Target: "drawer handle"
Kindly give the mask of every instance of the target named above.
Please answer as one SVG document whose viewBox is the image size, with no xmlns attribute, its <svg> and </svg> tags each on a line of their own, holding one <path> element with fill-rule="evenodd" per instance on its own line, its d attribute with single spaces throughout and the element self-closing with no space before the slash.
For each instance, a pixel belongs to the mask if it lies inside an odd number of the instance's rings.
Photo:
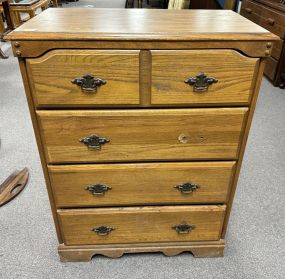
<svg viewBox="0 0 285 279">
<path fill-rule="evenodd" d="M 82 77 L 78 77 L 72 80 L 71 82 L 81 87 L 82 91 L 89 94 L 90 93 L 97 92 L 97 88 L 101 86 L 106 84 L 106 81 L 99 78 L 95 77 L 90 74 L 87 74 Z"/>
<path fill-rule="evenodd" d="M 171 228 L 175 229 L 178 234 L 185 234 L 190 233 L 194 228 L 195 230 L 195 226 L 190 224 L 184 223 L 182 224 L 175 225 Z"/>
<path fill-rule="evenodd" d="M 98 226 L 100 227 L 95 227 L 90 230 L 97 233 L 97 235 L 101 236 L 105 236 L 109 234 L 110 232 L 114 230 L 114 228 L 106 226 Z"/>
<path fill-rule="evenodd" d="M 189 85 L 193 85 L 193 91 L 196 92 L 204 92 L 208 90 L 208 87 L 214 83 L 217 83 L 218 81 L 216 78 L 212 77 L 206 77 L 208 76 L 204 73 L 200 73 L 195 77 L 191 77 L 185 80 L 184 82 Z"/>
<path fill-rule="evenodd" d="M 250 14 L 252 13 L 252 9 L 248 8 L 245 8 L 245 11 Z"/>
<path fill-rule="evenodd" d="M 177 189 L 182 193 L 185 194 L 189 194 L 193 192 L 199 188 L 200 188 L 200 186 L 191 182 L 187 182 L 185 183 L 176 185 L 176 186 L 173 187 Z"/>
<path fill-rule="evenodd" d="M 110 142 L 110 140 L 103 137 L 100 137 L 94 134 L 80 139 L 79 141 L 84 144 L 88 146 L 88 148 L 96 149 L 99 150 L 101 149 L 101 145 L 105 144 Z"/>
<path fill-rule="evenodd" d="M 88 186 L 84 189 L 89 191 L 94 195 L 104 195 L 107 191 L 112 189 L 112 187 L 102 184 L 97 183 L 97 184 L 89 186 Z"/>
<path fill-rule="evenodd" d="M 268 24 L 273 25 L 275 24 L 275 20 L 271 18 L 267 18 L 267 20 Z"/>
</svg>

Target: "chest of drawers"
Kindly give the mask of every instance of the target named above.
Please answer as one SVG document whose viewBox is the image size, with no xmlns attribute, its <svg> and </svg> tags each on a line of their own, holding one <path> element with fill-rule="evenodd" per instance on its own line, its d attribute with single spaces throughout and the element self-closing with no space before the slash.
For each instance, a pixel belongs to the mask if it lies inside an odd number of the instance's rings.
<svg viewBox="0 0 285 279">
<path fill-rule="evenodd" d="M 273 33 L 280 37 L 280 40 L 275 42 L 272 51 L 271 55 L 268 59 L 267 64 L 264 71 L 265 75 L 271 80 L 274 85 L 284 89 L 285 87 L 285 46 L 284 42 L 285 38 L 285 4 L 278 0 L 243 0 L 241 8 L 241 15 L 267 29 Z"/>
<path fill-rule="evenodd" d="M 272 43 L 277 37 L 231 11 L 143 10 L 49 9 L 8 35 L 12 42 L 14 54 L 18 57 L 39 149 L 53 215 L 60 245 L 58 251 L 63 261 L 89 261 L 96 253 L 117 258 L 125 253 L 148 252 L 162 252 L 166 255 L 175 255 L 187 250 L 197 257 L 223 256 L 224 240 L 242 159 L 258 93 L 266 57 L 270 55 Z"/>
</svg>

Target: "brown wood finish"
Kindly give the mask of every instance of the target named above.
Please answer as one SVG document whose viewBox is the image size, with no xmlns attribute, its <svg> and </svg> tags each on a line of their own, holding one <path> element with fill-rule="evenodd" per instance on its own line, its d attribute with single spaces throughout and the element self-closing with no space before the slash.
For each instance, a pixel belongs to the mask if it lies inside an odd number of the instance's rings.
<svg viewBox="0 0 285 279">
<path fill-rule="evenodd" d="M 151 104 L 190 104 L 188 103 L 208 104 L 214 103 L 219 104 L 232 104 L 230 103 L 248 104 L 251 96 L 253 84 L 253 77 L 258 59 L 254 58 L 249 58 L 233 50 L 199 50 L 177 51 L 151 51 L 152 55 L 152 93 Z M 203 71 L 207 76 L 216 78 L 218 82 L 210 86 L 206 92 L 194 92 L 193 87 L 183 82 L 190 77 L 195 77 Z"/>
<path fill-rule="evenodd" d="M 282 38 L 284 37 L 285 33 L 285 18 L 283 13 L 282 15 L 282 12 L 274 10 L 273 9 L 255 2 L 253 1 L 246 0 L 243 4 L 241 10 L 241 14 L 246 14 L 246 17 L 250 19 L 258 24 L 264 28 L 268 30 Z"/>
<path fill-rule="evenodd" d="M 91 260 L 93 256 L 98 255 L 102 255 L 113 258 L 117 258 L 122 256 L 126 253 L 133 253 L 156 252 L 162 252 L 166 256 L 174 256 L 179 254 L 183 252 L 189 252 L 195 257 L 223 257 L 224 245 L 224 240 L 217 241 L 181 242 L 154 243 L 150 243 L 130 244 L 123 244 L 115 245 L 117 244 L 107 245 L 89 245 L 71 246 L 67 246 L 61 243 L 58 248 L 59 255 L 62 262 L 87 262 Z"/>
<path fill-rule="evenodd" d="M 244 0 L 242 3 L 241 14 L 246 17 L 252 21 L 269 30 L 279 36 L 281 40 L 275 42 L 274 45 L 271 56 L 267 63 L 265 70 L 265 74 L 272 82 L 275 86 L 279 86 L 281 88 L 285 88 L 285 49 L 284 45 L 285 31 L 285 5 L 271 0 L 266 1 L 262 0 Z"/>
<path fill-rule="evenodd" d="M 149 207 L 146 206 L 142 207 L 125 207 L 117 208 L 95 209 L 58 210 L 58 213 L 62 228 L 64 237 L 64 243 L 67 245 L 73 245 L 129 243 L 154 242 L 177 241 L 196 241 L 219 240 L 222 225 L 225 213 L 226 206 L 179 206 Z M 190 224 L 196 226 L 190 233 L 179 233 L 172 227 L 179 224 Z M 99 235 L 91 229 L 101 226 L 107 226 L 114 229 L 107 235 Z"/>
<path fill-rule="evenodd" d="M 47 44 L 43 44 L 42 41 L 32 41 L 18 40 L 14 41 L 12 45 L 14 54 L 15 56 L 28 57 L 38 57 L 43 54 L 52 49 L 100 49 L 98 50 L 107 49 L 128 49 L 126 50 L 134 49 L 151 50 L 155 49 L 168 50 L 175 50 L 179 49 L 183 50 L 196 49 L 235 49 L 251 57 L 264 57 L 270 55 L 271 47 L 268 48 L 268 42 L 275 41 L 279 39 L 276 35 L 275 39 L 273 38 L 263 41 L 252 41 L 244 40 L 236 41 L 232 40 L 222 41 L 214 40 L 216 41 L 206 41 L 202 42 L 198 41 L 169 41 L 165 40 L 155 41 L 137 41 L 133 40 L 119 41 L 102 40 L 84 41 L 51 41 Z M 9 39 L 9 36 L 4 37 Z"/>
<path fill-rule="evenodd" d="M 224 225 L 223 224 L 222 238 L 225 238 L 229 220 L 231 210 L 233 203 L 240 172 L 241 167 L 244 154 L 248 137 L 253 117 L 259 92 L 261 84 L 262 79 L 262 75 L 264 71 L 266 60 L 267 59 L 261 59 L 261 60 L 258 73 L 256 77 L 255 78 L 255 86 L 252 100 L 251 101 L 251 106 L 250 106 L 247 119 L 243 136 L 243 138 L 240 143 L 240 149 L 239 156 L 236 167 L 236 170 L 230 193 L 229 199 L 227 205 L 227 210 Z"/>
<path fill-rule="evenodd" d="M 232 11 L 226 10 L 221 11 L 217 10 L 212 11 L 204 10 L 164 10 L 154 9 L 150 10 L 140 9 L 97 9 L 75 8 L 68 8 L 64 9 L 49 9 L 42 13 L 41 16 L 34 19 L 21 26 L 15 31 L 9 34 L 8 39 L 13 40 L 53 40 L 76 40 L 80 41 L 85 40 L 102 40 L 121 41 L 136 40 L 143 41 L 147 40 L 154 41 L 160 40 L 173 41 L 206 41 L 216 40 L 223 41 L 236 40 L 253 41 L 276 40 L 276 36 L 259 26 L 244 20 L 244 19 Z M 109 23 L 112 18 L 112 24 Z M 207 24 L 201 24 L 202 21 Z"/>
<path fill-rule="evenodd" d="M 95 253 L 117 258 L 125 253 L 148 252 L 162 252 L 167 255 L 175 255 L 188 250 L 196 256 L 223 256 L 224 240 L 240 169 L 265 63 L 264 57 L 270 56 L 273 41 L 278 37 L 233 13 L 222 11 L 188 11 L 110 10 L 54 9 L 53 13 L 46 11 L 8 36 L 12 41 L 14 55 L 21 57 L 19 61 L 46 180 L 50 200 L 60 243 L 59 253 L 63 261 L 88 261 Z M 55 102 L 36 108 L 31 91 L 36 74 L 27 70 L 26 61 L 41 61 L 55 52 L 67 53 L 71 51 L 76 54 L 83 52 L 125 52 L 136 53 L 138 69 L 136 84 L 137 103 L 132 108 L 124 108 L 129 104 L 119 104 L 120 109 L 107 109 L 109 105 L 102 103 L 100 109 L 80 102 L 76 105 L 65 105 Z M 210 58 L 213 53 L 224 52 L 227 59 L 220 54 L 222 63 L 215 63 L 218 70 L 232 58 L 232 63 L 228 65 L 228 72 L 242 76 L 242 90 L 236 85 L 238 78 L 232 80 L 231 90 L 223 90 L 228 99 L 221 102 L 211 102 L 211 97 L 203 103 L 187 101 L 178 103 L 179 95 L 171 101 L 156 105 L 152 104 L 151 86 L 154 78 L 166 81 L 163 69 L 163 78 L 153 71 L 154 62 L 151 53 L 174 52 L 181 53 L 191 51 L 197 53 L 208 52 Z M 165 190 L 171 185 L 171 189 L 177 196 L 176 190 L 172 184 L 180 179 L 187 179 L 202 186 L 188 196 L 193 200 L 183 203 L 183 197 L 175 198 Z M 84 188 L 84 196 L 80 195 L 81 184 L 92 183 L 99 178 L 113 187 L 101 199 L 101 204 L 94 203 L 94 197 Z M 95 133 L 102 137 L 110 137 L 110 142 L 103 145 L 101 150 L 89 150 L 79 139 Z M 178 235 L 175 230 L 168 227 L 174 222 L 195 222 L 197 226 L 191 233 Z M 100 225 L 115 227 L 108 236 L 100 236 L 90 231 L 90 227 Z M 53 86 L 62 88 L 60 72 L 54 76 L 46 66 L 45 77 L 53 76 Z M 211 64 L 204 57 L 201 72 Z M 222 78 L 204 95 L 209 97 L 214 86 L 220 86 Z M 191 65 L 187 60 L 197 59 L 186 56 L 182 65 Z M 245 82 L 244 69 L 252 77 Z M 120 201 L 113 195 L 118 190 Z M 182 67 L 173 64 L 179 73 Z M 142 196 L 143 190 L 148 191 L 148 195 Z M 60 70 L 65 76 L 65 66 Z M 57 89 L 55 96 L 62 93 Z M 128 26 L 138 26 L 131 30 Z M 275 57 L 279 50 L 275 47 Z M 113 62 L 115 56 L 109 55 Z M 131 189 L 132 197 L 127 195 Z M 167 70 L 173 74 L 173 68 Z M 176 107 L 171 109 L 166 106 Z"/>
<path fill-rule="evenodd" d="M 182 204 L 205 203 L 223 203 L 227 201 L 229 187 L 232 180 L 232 175 L 235 168 L 235 162 L 199 162 L 195 163 L 172 163 L 132 164 L 73 165 L 65 166 L 48 166 L 57 207 L 81 207 L 129 205 Z M 104 194 L 94 194 L 86 189 L 87 186 L 98 184 L 99 183 L 112 188 Z M 184 193 L 178 190 L 175 186 L 189 182 L 194 183 L 200 187 L 191 193 Z"/>
<path fill-rule="evenodd" d="M 61 232 L 59 226 L 54 198 L 50 183 L 46 162 L 47 162 L 44 152 L 43 142 L 42 142 L 38 121 L 36 115 L 35 107 L 33 101 L 29 83 L 29 79 L 28 79 L 26 67 L 25 60 L 21 58 L 18 58 L 19 65 L 24 86 L 30 113 L 32 123 L 37 144 L 41 162 L 46 184 L 48 194 L 52 213 L 58 239 L 59 243 L 62 243 L 62 237 Z"/>
<path fill-rule="evenodd" d="M 273 46 L 271 56 L 276 59 L 278 60 L 280 58 L 284 42 L 284 40 L 278 40 L 280 41 L 275 41 Z"/>
<path fill-rule="evenodd" d="M 238 155 L 238 147 L 247 111 L 247 108 L 220 108 L 218 109 L 209 109 L 129 110 L 106 110 L 86 111 L 82 110 L 48 111 L 37 111 L 40 123 L 48 163 L 104 162 L 136 161 L 173 160 L 208 159 L 236 159 Z M 78 140 L 93 134 L 106 138 L 111 141 L 103 145 L 100 150 L 91 149 Z"/>
<path fill-rule="evenodd" d="M 27 59 L 27 66 L 31 82 L 33 95 L 35 99 L 36 106 L 63 105 L 75 105 L 79 106 L 86 105 L 95 105 L 99 104 L 103 105 L 130 104 L 139 104 L 139 51 L 135 50 L 131 51 L 109 50 L 53 50 L 39 58 L 35 59 Z M 77 77 L 82 77 L 87 74 L 91 74 L 95 77 L 105 80 L 106 84 L 99 87 L 96 92 L 86 93 L 77 85 L 70 82 Z"/>
<path fill-rule="evenodd" d="M 264 72 L 266 75 L 267 76 L 272 80 L 276 79 L 275 78 L 278 67 L 278 61 L 272 57 L 270 57 L 267 59 L 266 66 Z"/>
</svg>

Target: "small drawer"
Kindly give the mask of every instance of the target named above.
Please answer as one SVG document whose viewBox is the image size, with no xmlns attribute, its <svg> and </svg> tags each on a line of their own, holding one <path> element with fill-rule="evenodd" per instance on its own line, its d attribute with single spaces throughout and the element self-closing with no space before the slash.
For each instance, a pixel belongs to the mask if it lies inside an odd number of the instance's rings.
<svg viewBox="0 0 285 279">
<path fill-rule="evenodd" d="M 204 159 L 223 159 L 234 160 L 238 158 L 239 144 L 248 108 L 225 108 L 211 109 L 185 109 L 121 110 L 93 110 L 37 111 L 48 164 L 50 163 L 109 162 L 154 161 Z"/>
<path fill-rule="evenodd" d="M 63 232 L 64 244 L 69 245 L 111 244 L 120 243 L 162 242 L 189 241 L 219 240 L 225 213 L 226 206 L 165 206 L 161 207 L 135 207 L 117 208 L 95 209 L 58 210 L 58 214 Z"/>
<path fill-rule="evenodd" d="M 139 92 L 139 51 L 135 50 L 130 51 L 118 50 L 53 50 L 38 58 L 27 59 L 27 67 L 33 96 L 37 107 L 66 107 L 108 105 L 136 105 L 140 103 Z"/>
<path fill-rule="evenodd" d="M 205 105 L 230 104 L 248 104 L 254 87 L 254 78 L 259 58 L 249 58 L 234 50 L 196 50 L 162 51 L 151 51 L 152 55 L 152 75 L 151 98 L 151 103 L 155 105 L 166 105 L 177 104 L 182 105 L 193 104 L 197 105 L 201 104 Z"/>
<path fill-rule="evenodd" d="M 234 169 L 235 169 L 235 162 L 193 162 L 191 163 L 177 163 L 123 164 L 79 165 L 53 166 L 48 166 L 53 191 L 57 207 L 81 207 L 131 205 L 181 204 L 202 203 L 222 203 L 226 202 Z"/>
<path fill-rule="evenodd" d="M 280 11 L 274 10 L 264 5 L 255 3 L 247 0 L 243 0 L 242 3 L 243 3 L 241 9 L 241 14 L 254 22 L 268 30 L 282 38 L 284 37 L 285 33 L 285 18 L 284 14 Z"/>
<path fill-rule="evenodd" d="M 275 59 L 271 57 L 268 57 L 267 59 L 265 68 L 264 73 L 270 80 L 274 81 L 275 79 L 278 65 L 278 61 Z"/>
</svg>

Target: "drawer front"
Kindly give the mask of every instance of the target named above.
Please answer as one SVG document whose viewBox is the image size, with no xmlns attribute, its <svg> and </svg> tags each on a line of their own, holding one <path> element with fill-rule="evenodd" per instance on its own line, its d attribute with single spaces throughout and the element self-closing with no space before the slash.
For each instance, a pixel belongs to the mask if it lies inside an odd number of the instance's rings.
<svg viewBox="0 0 285 279">
<path fill-rule="evenodd" d="M 285 33 L 285 14 L 279 11 L 275 10 L 274 10 L 263 5 L 257 4 L 253 2 L 246 0 L 241 1 L 243 2 L 241 9 L 241 14 L 259 25 L 263 27 L 282 38 L 284 37 Z"/>
<path fill-rule="evenodd" d="M 271 56 L 276 59 L 279 60 L 279 58 L 280 58 L 283 47 L 283 45 L 284 41 L 282 40 L 278 40 L 280 41 L 275 41 L 273 46 Z"/>
<path fill-rule="evenodd" d="M 104 162 L 133 161 L 206 159 L 237 159 L 239 143 L 242 134 L 247 108 L 221 108 L 219 109 L 206 109 L 132 110 L 62 111 L 37 111 L 38 115 L 48 163 Z"/>
<path fill-rule="evenodd" d="M 268 57 L 265 68 L 264 72 L 266 76 L 270 78 L 273 82 L 275 79 L 276 73 L 278 65 L 278 61 L 271 57 Z"/>
<path fill-rule="evenodd" d="M 156 105 L 161 104 L 202 104 L 206 105 L 223 104 L 248 104 L 253 90 L 255 73 L 259 59 L 255 58 L 249 58 L 233 50 L 189 50 L 185 51 L 152 51 L 152 84 L 151 103 Z"/>
<path fill-rule="evenodd" d="M 57 207 L 106 206 L 118 205 L 163 204 L 220 203 L 226 202 L 229 188 L 235 165 L 235 162 L 198 162 L 196 163 L 163 163 L 141 164 L 121 164 L 111 165 L 107 164 L 97 165 L 79 165 L 57 166 L 48 166 L 53 191 Z"/>
<path fill-rule="evenodd" d="M 108 105 L 118 105 L 122 104 L 131 105 L 139 104 L 139 51 L 101 50 L 53 50 L 39 58 L 27 59 L 27 66 L 33 95 L 36 105 L 41 107 L 48 106 L 85 106 Z"/>
<path fill-rule="evenodd" d="M 179 241 L 190 241 L 219 240 L 225 212 L 225 206 L 166 206 L 162 207 L 139 207 L 119 208 L 68 210 L 59 210 L 58 213 L 64 236 L 64 241 L 65 245 L 102 244 L 154 242 Z"/>
</svg>

